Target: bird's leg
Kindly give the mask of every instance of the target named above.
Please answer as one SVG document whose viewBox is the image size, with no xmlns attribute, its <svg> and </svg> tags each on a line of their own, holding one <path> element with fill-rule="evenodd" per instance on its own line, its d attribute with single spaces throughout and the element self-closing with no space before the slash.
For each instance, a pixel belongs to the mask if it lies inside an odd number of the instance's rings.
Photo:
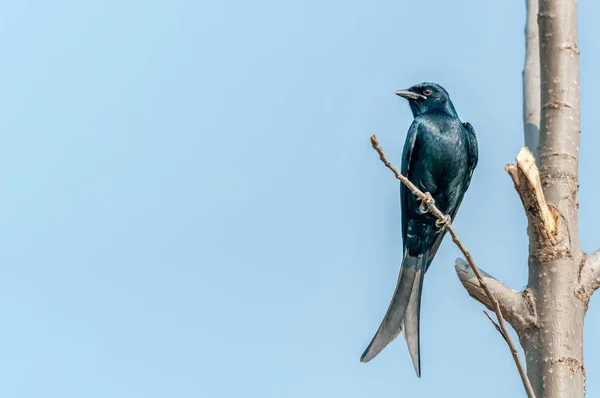
<svg viewBox="0 0 600 398">
<path fill-rule="evenodd" d="M 449 225 L 450 225 L 452 220 L 450 215 L 446 214 L 444 217 L 443 221 L 439 219 L 435 221 L 435 225 L 438 227 L 440 232 L 444 230 L 448 224 Z"/>
<path fill-rule="evenodd" d="M 427 213 L 428 212 L 430 207 L 432 207 L 435 203 L 435 202 L 433 198 L 429 192 L 425 192 L 424 194 L 424 198 L 421 199 L 421 203 L 419 207 L 419 211 L 423 214 Z"/>
</svg>

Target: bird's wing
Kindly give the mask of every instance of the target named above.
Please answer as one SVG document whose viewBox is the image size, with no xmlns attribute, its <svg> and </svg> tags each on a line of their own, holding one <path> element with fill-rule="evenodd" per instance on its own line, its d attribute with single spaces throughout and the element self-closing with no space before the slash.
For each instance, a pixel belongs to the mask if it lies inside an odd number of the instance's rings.
<svg viewBox="0 0 600 398">
<path fill-rule="evenodd" d="M 411 294 L 401 326 L 417 376 L 420 377 L 421 372 L 420 359 L 420 324 L 419 320 L 420 316 L 420 304 L 421 298 L 423 277 L 430 265 L 446 233 L 445 229 L 437 237 L 428 254 L 428 258 L 425 269 L 420 278 L 415 278 Z M 470 184 L 471 179 L 478 160 L 478 148 L 477 141 L 474 129 L 471 124 L 467 122 L 462 124 L 466 131 L 468 160 L 467 171 L 463 185 L 463 197 Z M 453 221 L 462 201 L 462 196 L 455 208 L 449 213 Z M 405 209 L 403 207 L 403 215 Z"/>
<path fill-rule="evenodd" d="M 469 187 L 474 170 L 478 162 L 478 144 L 475 132 L 473 126 L 468 122 L 462 123 L 462 124 L 466 132 L 466 141 L 468 158 L 467 171 L 463 185 L 463 194 L 454 209 L 449 214 L 453 222 L 462 202 L 465 193 Z M 446 233 L 445 229 L 436 239 L 429 252 L 429 261 L 426 268 L 428 269 Z"/>
<path fill-rule="evenodd" d="M 420 307 L 423 281 L 425 273 L 434 256 L 425 254 L 425 260 L 417 276 L 413 281 L 413 286 L 410 288 L 411 292 L 400 328 L 403 331 L 404 337 L 418 378 L 421 374 L 420 357 Z M 414 121 L 407 134 L 406 141 L 404 147 L 401 168 L 401 173 L 411 180 L 411 166 L 413 159 L 413 153 L 418 152 L 418 133 L 419 125 L 417 121 Z M 408 219 L 408 204 L 407 195 L 413 195 L 404 184 L 401 184 L 400 194 L 401 200 L 402 228 L 403 246 L 406 242 L 406 238 Z M 434 254 L 437 249 L 437 246 L 433 248 Z"/>
<path fill-rule="evenodd" d="M 418 144 L 417 140 L 419 125 L 418 121 L 414 120 L 407 133 L 402 155 L 401 166 L 401 174 L 405 176 L 410 180 L 411 178 L 411 167 L 412 156 L 415 151 Z M 401 214 L 402 233 L 403 245 L 404 248 L 406 238 L 408 219 L 407 215 L 408 213 L 408 195 L 413 195 L 403 183 L 400 183 L 400 190 Z"/>
<path fill-rule="evenodd" d="M 417 375 L 419 378 L 421 373 L 420 358 L 420 306 L 423 281 L 425 273 L 440 243 L 436 242 L 429 255 L 425 253 L 426 259 L 422 265 L 424 267 L 418 271 L 418 276 L 413 279 L 413 286 L 409 287 L 411 292 L 400 328 L 403 332 L 404 336 Z M 404 147 L 401 166 L 401 173 L 412 181 L 411 171 L 411 167 L 413 160 L 413 154 L 418 151 L 418 135 L 419 123 L 415 120 L 408 131 Z M 408 221 L 408 195 L 413 195 L 404 184 L 401 184 L 400 191 L 401 205 L 403 245 L 405 247 Z"/>
<path fill-rule="evenodd" d="M 468 167 L 468 171 L 465 178 L 464 191 L 468 189 L 474 170 L 478 162 L 478 144 L 475 132 L 473 126 L 468 122 L 462 124 L 467 133 Z"/>
</svg>

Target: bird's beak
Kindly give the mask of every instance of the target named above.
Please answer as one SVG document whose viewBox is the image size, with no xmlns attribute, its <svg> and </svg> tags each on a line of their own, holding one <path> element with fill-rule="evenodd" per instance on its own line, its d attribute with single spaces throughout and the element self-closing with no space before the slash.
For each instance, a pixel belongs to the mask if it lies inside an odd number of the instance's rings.
<svg viewBox="0 0 600 398">
<path fill-rule="evenodd" d="M 408 90 L 399 90 L 395 92 L 395 94 L 409 100 L 426 99 L 427 97 L 421 94 L 416 93 Z"/>
</svg>

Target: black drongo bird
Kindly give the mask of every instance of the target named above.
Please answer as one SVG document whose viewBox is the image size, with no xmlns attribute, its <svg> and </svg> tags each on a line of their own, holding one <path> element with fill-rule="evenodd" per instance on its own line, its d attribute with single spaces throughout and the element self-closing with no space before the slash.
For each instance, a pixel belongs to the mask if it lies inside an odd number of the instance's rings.
<svg viewBox="0 0 600 398">
<path fill-rule="evenodd" d="M 478 159 L 478 148 L 474 130 L 470 123 L 461 122 L 446 90 L 436 83 L 420 83 L 406 90 L 400 90 L 395 93 L 408 100 L 414 119 L 408 131 L 401 160 L 401 172 L 423 192 L 430 193 L 440 211 L 454 219 L 469 184 Z M 433 259 L 445 234 L 436 223 L 436 219 L 402 183 L 400 190 L 404 255 L 397 284 L 391 303 L 377 332 L 361 358 L 361 362 L 368 362 L 376 356 L 403 331 L 416 372 L 420 378 L 420 358 L 419 325 L 421 293 L 424 275 Z"/>
</svg>

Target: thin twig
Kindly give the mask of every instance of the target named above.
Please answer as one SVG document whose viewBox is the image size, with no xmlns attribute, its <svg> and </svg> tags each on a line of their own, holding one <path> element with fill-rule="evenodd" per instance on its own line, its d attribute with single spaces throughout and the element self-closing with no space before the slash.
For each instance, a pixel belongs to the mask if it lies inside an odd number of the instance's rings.
<svg viewBox="0 0 600 398">
<path fill-rule="evenodd" d="M 462 253 L 473 270 L 476 277 L 480 285 L 493 304 L 493 308 L 498 320 L 499 327 L 505 338 L 505 340 L 509 347 L 523 384 L 529 398 L 535 398 L 534 392 L 523 365 L 519 357 L 518 351 L 510 336 L 503 317 L 499 303 L 489 289 L 482 276 L 472 256 L 459 238 L 451 223 L 450 217 L 444 214 L 436 207 L 433 199 L 429 193 L 424 193 L 417 188 L 409 179 L 401 174 L 396 167 L 389 162 L 377 140 L 376 136 L 372 135 L 370 139 L 372 146 L 376 150 L 385 166 L 393 172 L 396 178 L 402 182 L 409 190 L 425 204 L 430 212 L 437 217 L 440 225 L 448 230 L 451 236 L 453 241 Z"/>
<path fill-rule="evenodd" d="M 506 337 L 502 331 L 500 327 L 490 316 L 487 311 L 483 310 L 483 312 L 491 323 L 493 324 L 497 331 L 498 331 L 505 341 L 506 341 Z"/>
</svg>

